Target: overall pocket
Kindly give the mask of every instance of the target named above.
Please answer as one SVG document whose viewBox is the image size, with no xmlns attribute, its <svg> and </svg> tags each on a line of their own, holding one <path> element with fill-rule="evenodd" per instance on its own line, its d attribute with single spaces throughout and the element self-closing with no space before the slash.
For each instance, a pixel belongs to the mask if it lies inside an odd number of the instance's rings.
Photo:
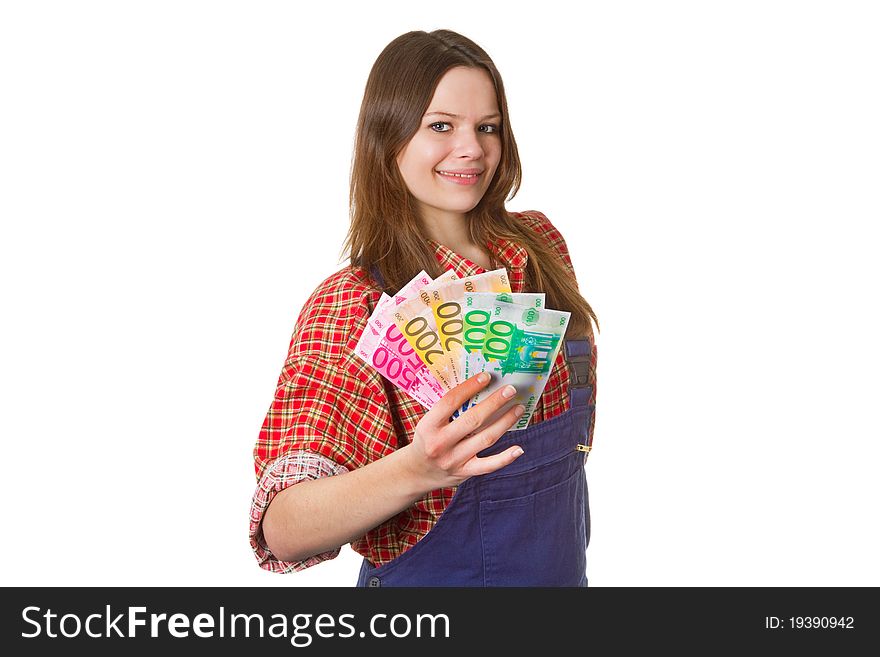
<svg viewBox="0 0 880 657">
<path fill-rule="evenodd" d="M 479 502 L 486 586 L 581 586 L 585 583 L 588 510 L 585 472 L 582 466 L 561 482 L 524 496 L 505 499 L 490 499 Z"/>
</svg>

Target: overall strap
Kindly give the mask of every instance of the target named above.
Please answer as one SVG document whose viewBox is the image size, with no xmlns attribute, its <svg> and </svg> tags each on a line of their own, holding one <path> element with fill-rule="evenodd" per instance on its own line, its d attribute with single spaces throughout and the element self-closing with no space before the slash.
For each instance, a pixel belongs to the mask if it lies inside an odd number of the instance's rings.
<svg viewBox="0 0 880 657">
<path fill-rule="evenodd" d="M 592 354 L 592 347 L 589 339 L 588 338 L 565 340 L 565 358 L 569 368 L 569 390 L 570 410 L 575 411 L 585 408 L 587 413 L 592 413 L 590 402 L 594 388 L 589 383 L 589 377 Z M 587 426 L 584 426 L 584 442 L 577 445 L 578 451 L 585 452 L 584 459 L 588 455 L 592 447 L 592 437 Z M 591 418 L 586 422 L 592 422 Z"/>
<path fill-rule="evenodd" d="M 569 394 L 571 407 L 588 406 L 592 392 L 592 387 L 589 383 L 589 374 L 591 358 L 591 344 L 588 338 L 568 339 L 564 341 L 565 358 L 569 368 Z"/>
</svg>

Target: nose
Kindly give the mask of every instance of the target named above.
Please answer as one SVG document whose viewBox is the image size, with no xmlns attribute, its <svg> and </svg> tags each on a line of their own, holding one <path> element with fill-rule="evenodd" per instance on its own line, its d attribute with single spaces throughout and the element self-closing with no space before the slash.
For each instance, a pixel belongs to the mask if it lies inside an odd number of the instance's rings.
<svg viewBox="0 0 880 657">
<path fill-rule="evenodd" d="M 478 135 L 475 131 L 463 130 L 456 133 L 457 138 L 454 151 L 455 157 L 467 157 L 471 159 L 478 159 L 484 156 L 484 152 Z"/>
</svg>

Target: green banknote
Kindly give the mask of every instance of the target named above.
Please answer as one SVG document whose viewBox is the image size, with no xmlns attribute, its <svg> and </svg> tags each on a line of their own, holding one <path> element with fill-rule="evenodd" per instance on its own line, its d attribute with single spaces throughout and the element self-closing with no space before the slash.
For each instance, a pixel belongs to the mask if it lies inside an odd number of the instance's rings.
<svg viewBox="0 0 880 657">
<path fill-rule="evenodd" d="M 511 430 L 523 429 L 527 427 L 549 377 L 560 349 L 570 317 L 569 312 L 500 300 L 493 294 L 465 293 L 462 298 L 463 309 L 462 358 L 460 365 L 465 379 L 484 371 L 493 376 L 489 385 L 472 398 L 471 403 L 476 404 L 504 385 L 511 384 L 517 389 L 514 397 L 488 421 L 492 421 L 518 402 L 524 405 L 525 411 Z"/>
</svg>

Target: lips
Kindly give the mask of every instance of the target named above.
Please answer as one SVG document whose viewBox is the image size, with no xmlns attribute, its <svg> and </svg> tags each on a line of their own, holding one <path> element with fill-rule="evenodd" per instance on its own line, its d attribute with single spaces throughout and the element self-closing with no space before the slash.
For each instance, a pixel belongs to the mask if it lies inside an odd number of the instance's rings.
<svg viewBox="0 0 880 657">
<path fill-rule="evenodd" d="M 438 174 L 445 175 L 449 175 L 451 176 L 469 178 L 474 177 L 482 173 L 482 170 L 473 168 L 471 169 L 443 170 L 436 170 Z"/>
<path fill-rule="evenodd" d="M 462 169 L 460 170 L 434 170 L 440 177 L 450 182 L 461 185 L 467 185 L 476 184 L 483 172 L 478 169 Z"/>
</svg>

